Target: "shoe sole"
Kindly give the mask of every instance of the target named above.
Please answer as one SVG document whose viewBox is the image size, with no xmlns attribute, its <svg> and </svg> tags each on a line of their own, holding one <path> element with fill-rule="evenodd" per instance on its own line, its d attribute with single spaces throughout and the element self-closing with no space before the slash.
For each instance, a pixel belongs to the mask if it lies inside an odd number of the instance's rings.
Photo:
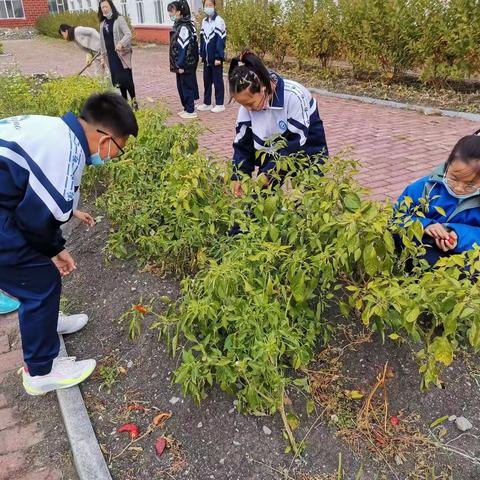
<svg viewBox="0 0 480 480">
<path fill-rule="evenodd" d="M 25 381 L 22 382 L 25 390 L 28 395 L 35 396 L 44 395 L 49 392 L 52 391 L 69 388 L 79 384 L 88 378 L 92 374 L 96 367 L 96 366 L 85 373 L 81 376 L 73 380 L 65 380 L 60 382 L 60 385 L 57 383 L 49 385 L 46 385 L 40 389 L 35 388 L 25 383 Z"/>
</svg>

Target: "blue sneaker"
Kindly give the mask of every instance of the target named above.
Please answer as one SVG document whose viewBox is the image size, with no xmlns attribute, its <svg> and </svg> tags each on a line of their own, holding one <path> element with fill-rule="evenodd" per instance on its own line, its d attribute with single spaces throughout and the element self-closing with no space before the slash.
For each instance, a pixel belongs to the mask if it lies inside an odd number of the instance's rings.
<svg viewBox="0 0 480 480">
<path fill-rule="evenodd" d="M 21 303 L 17 300 L 4 294 L 4 293 L 0 292 L 0 314 L 7 314 L 15 311 L 20 307 Z"/>
</svg>

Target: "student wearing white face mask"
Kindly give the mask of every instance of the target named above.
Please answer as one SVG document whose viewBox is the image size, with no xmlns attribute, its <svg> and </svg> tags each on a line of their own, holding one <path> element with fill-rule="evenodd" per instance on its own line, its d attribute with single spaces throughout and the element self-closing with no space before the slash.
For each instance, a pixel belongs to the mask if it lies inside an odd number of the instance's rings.
<svg viewBox="0 0 480 480">
<path fill-rule="evenodd" d="M 322 161 L 322 158 L 328 155 L 328 150 L 323 123 L 319 115 L 316 101 L 308 90 L 297 82 L 285 79 L 273 72 L 268 70 L 258 56 L 250 51 L 246 51 L 231 61 L 228 75 L 231 98 L 241 105 L 237 119 L 233 161 L 234 166 L 233 185 L 233 193 L 237 196 L 242 196 L 241 175 L 251 176 L 256 167 L 263 183 L 268 184 L 271 180 L 271 174 L 276 168 L 275 155 L 269 154 L 266 145 L 273 137 L 281 136 L 286 145 L 275 153 L 285 156 L 299 153 L 303 153 L 314 161 Z M 256 155 L 256 151 L 267 151 L 267 155 Z"/>
<path fill-rule="evenodd" d="M 203 63 L 204 99 L 204 103 L 196 108 L 200 111 L 210 111 L 213 113 L 222 113 L 225 109 L 224 100 L 223 64 L 225 56 L 226 32 L 225 22 L 218 14 L 215 9 L 216 0 L 204 0 L 204 12 L 206 16 L 203 20 L 200 35 L 201 40 L 200 45 L 200 54 Z M 215 86 L 215 106 L 212 106 L 212 87 Z"/>
<path fill-rule="evenodd" d="M 439 258 L 452 254 L 471 250 L 476 243 L 480 246 L 480 138 L 478 130 L 475 134 L 466 136 L 460 139 L 454 147 L 447 161 L 435 169 L 431 175 L 423 177 L 409 185 L 400 196 L 395 207 L 396 216 L 402 218 L 402 221 L 415 220 L 420 221 L 424 228 L 423 243 L 427 245 L 425 259 L 430 265 L 434 265 Z M 403 248 L 397 238 L 397 249 Z"/>
</svg>

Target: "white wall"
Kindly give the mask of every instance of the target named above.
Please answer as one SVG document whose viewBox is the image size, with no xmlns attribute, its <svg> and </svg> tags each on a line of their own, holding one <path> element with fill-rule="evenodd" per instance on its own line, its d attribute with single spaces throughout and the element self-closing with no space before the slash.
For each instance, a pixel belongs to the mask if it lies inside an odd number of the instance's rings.
<svg viewBox="0 0 480 480">
<path fill-rule="evenodd" d="M 133 25 L 172 25 L 168 14 L 167 7 L 171 0 L 159 0 L 163 21 L 157 22 L 156 8 L 155 4 L 157 0 L 114 0 L 114 3 L 121 14 L 126 12 L 131 19 Z M 96 10 L 98 7 L 98 0 L 68 0 L 68 7 L 70 11 L 75 11 L 87 9 L 92 9 Z M 196 13 L 202 4 L 202 0 L 188 0 L 192 9 L 192 13 Z M 140 5 L 143 5 L 143 23 L 140 14 Z"/>
</svg>

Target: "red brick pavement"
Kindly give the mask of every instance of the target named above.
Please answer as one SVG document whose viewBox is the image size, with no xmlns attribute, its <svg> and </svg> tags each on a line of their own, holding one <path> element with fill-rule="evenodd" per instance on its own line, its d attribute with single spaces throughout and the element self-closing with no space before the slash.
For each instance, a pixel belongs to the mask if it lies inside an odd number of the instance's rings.
<svg viewBox="0 0 480 480">
<path fill-rule="evenodd" d="M 25 423 L 24 419 L 15 406 L 7 400 L 8 394 L 5 390 L 5 378 L 19 368 L 22 363 L 22 357 L 18 335 L 18 321 L 16 313 L 0 317 L 0 480 L 59 480 L 64 477 L 59 470 L 43 463 L 41 457 L 32 462 L 30 451 L 32 447 L 39 446 L 45 435 L 41 425 L 37 422 Z"/>
<path fill-rule="evenodd" d="M 415 112 L 395 109 L 348 100 L 317 96 L 320 113 L 324 122 L 329 146 L 332 153 L 338 153 L 347 150 L 350 157 L 360 161 L 361 168 L 358 178 L 365 185 L 371 188 L 374 197 L 397 196 L 407 183 L 429 172 L 447 157 L 456 140 L 478 128 L 478 124 L 467 120 L 425 115 Z M 50 39 L 5 41 L 5 50 L 14 56 L 0 57 L 0 68 L 10 64 L 16 59 L 22 71 L 32 73 L 55 71 L 61 74 L 77 73 L 83 66 L 84 56 L 74 45 Z M 156 46 L 151 48 L 139 48 L 135 50 L 133 60 L 135 81 L 139 98 L 164 98 L 169 108 L 174 112 L 181 109 L 176 89 L 174 75 L 169 72 L 168 51 L 166 46 Z M 227 159 L 231 156 L 237 105 L 228 105 L 226 112 L 219 114 L 200 112 L 200 120 L 207 129 L 200 139 L 200 145 L 219 157 Z M 174 116 L 171 121 L 181 121 Z"/>
</svg>

